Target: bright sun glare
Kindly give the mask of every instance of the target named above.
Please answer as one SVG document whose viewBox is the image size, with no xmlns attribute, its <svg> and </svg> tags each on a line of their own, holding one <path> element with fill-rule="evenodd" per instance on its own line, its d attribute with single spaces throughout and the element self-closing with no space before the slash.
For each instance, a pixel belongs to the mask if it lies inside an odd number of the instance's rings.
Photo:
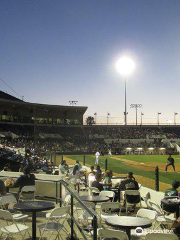
<svg viewBox="0 0 180 240">
<path fill-rule="evenodd" d="M 116 66 L 117 71 L 121 74 L 125 76 L 130 74 L 134 71 L 135 67 L 135 65 L 133 61 L 133 60 L 128 57 L 123 57 L 117 61 Z"/>
</svg>

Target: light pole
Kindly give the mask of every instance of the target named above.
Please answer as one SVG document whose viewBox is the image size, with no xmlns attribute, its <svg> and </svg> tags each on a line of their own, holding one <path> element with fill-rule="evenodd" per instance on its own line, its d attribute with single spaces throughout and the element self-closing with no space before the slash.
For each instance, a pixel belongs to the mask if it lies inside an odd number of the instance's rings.
<svg viewBox="0 0 180 240">
<path fill-rule="evenodd" d="M 124 56 L 125 57 L 123 57 L 117 61 L 116 66 L 116 68 L 120 74 L 124 76 L 125 86 L 125 103 L 124 120 L 124 125 L 127 125 L 127 103 L 126 88 L 126 84 L 127 76 L 131 74 L 135 68 L 135 65 L 133 61 L 129 58 Z"/>
<path fill-rule="evenodd" d="M 107 126 L 109 122 L 108 122 L 110 114 L 111 113 L 107 112 Z"/>
<path fill-rule="evenodd" d="M 136 126 L 137 124 L 137 109 L 142 107 L 142 104 L 131 104 L 130 106 L 131 108 L 135 108 L 136 110 Z"/>
<path fill-rule="evenodd" d="M 178 113 L 176 112 L 174 112 L 174 123 L 176 126 L 176 115 L 178 115 Z"/>
<path fill-rule="evenodd" d="M 97 113 L 96 112 L 94 113 L 95 119 L 95 126 L 96 124 L 96 119 Z"/>
<path fill-rule="evenodd" d="M 157 115 L 157 122 L 159 126 L 159 115 L 161 115 L 161 112 L 158 112 Z"/>
<path fill-rule="evenodd" d="M 144 114 L 145 113 L 141 112 L 141 126 L 142 124 L 142 116 L 144 116 Z"/>
</svg>

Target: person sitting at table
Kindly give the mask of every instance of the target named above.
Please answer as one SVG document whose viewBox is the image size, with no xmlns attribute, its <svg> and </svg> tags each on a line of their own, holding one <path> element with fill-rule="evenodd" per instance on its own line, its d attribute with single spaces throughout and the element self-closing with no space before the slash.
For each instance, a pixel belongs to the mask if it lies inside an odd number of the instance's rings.
<svg viewBox="0 0 180 240">
<path fill-rule="evenodd" d="M 80 173 L 78 165 L 75 165 L 73 169 L 73 175 L 78 176 L 80 177 L 81 175 L 81 173 Z"/>
<path fill-rule="evenodd" d="M 129 172 L 127 175 L 127 179 L 122 181 L 121 182 L 120 187 L 119 185 L 120 191 L 131 190 L 139 190 L 139 186 L 133 175 L 133 172 Z"/>
<path fill-rule="evenodd" d="M 0 181 L 0 196 L 2 196 L 6 195 L 7 192 L 6 189 L 4 182 L 1 180 Z"/>
<path fill-rule="evenodd" d="M 178 193 L 179 193 L 177 189 L 178 187 L 179 189 L 180 183 L 180 182 L 176 180 L 172 182 L 172 188 L 166 190 L 165 193 L 165 197 L 178 197 Z"/>
<path fill-rule="evenodd" d="M 64 159 L 63 161 L 62 159 L 61 165 L 59 165 L 60 172 L 63 174 L 68 173 L 69 169 L 69 167 Z"/>
<path fill-rule="evenodd" d="M 103 189 L 105 190 L 109 190 L 112 185 L 111 177 L 111 173 L 107 170 L 104 174 L 103 184 L 101 185 L 103 185 Z"/>
<path fill-rule="evenodd" d="M 80 164 L 78 160 L 77 160 L 75 165 L 79 166 L 78 167 L 78 170 L 82 169 L 82 165 Z"/>
<path fill-rule="evenodd" d="M 103 186 L 100 182 L 102 178 L 101 175 L 101 174 L 96 173 L 95 176 L 95 181 L 92 182 L 92 187 L 94 187 L 99 189 L 99 191 L 102 191 L 103 190 Z"/>
<path fill-rule="evenodd" d="M 120 184 L 119 188 L 121 192 L 120 193 L 120 198 L 124 203 L 125 205 L 124 193 L 123 191 L 128 190 L 139 190 L 139 186 L 133 175 L 133 172 L 129 172 L 127 175 L 127 179 L 120 182 L 122 183 Z M 139 200 L 139 196 L 127 196 L 130 198 L 128 198 L 130 202 L 135 202 Z M 134 204 L 133 208 L 135 208 L 135 205 L 137 204 Z"/>
<path fill-rule="evenodd" d="M 96 168 L 96 173 L 102 175 L 102 171 L 99 165 L 97 165 Z"/>
<path fill-rule="evenodd" d="M 164 197 L 167 198 L 171 198 L 175 197 L 174 198 L 178 197 L 178 192 L 177 188 L 180 186 L 180 182 L 175 180 L 175 181 L 172 182 L 172 188 L 165 190 L 165 194 Z M 161 208 L 162 206 L 162 208 L 165 212 L 171 214 L 169 213 L 174 213 L 175 211 L 174 206 L 168 206 L 168 204 L 162 204 Z"/>
<path fill-rule="evenodd" d="M 24 186 L 28 186 L 35 185 L 35 175 L 30 173 L 30 167 L 26 166 L 24 169 L 24 174 L 19 177 L 14 184 L 14 187 L 19 187 L 19 191 L 21 191 L 21 190 Z"/>
</svg>

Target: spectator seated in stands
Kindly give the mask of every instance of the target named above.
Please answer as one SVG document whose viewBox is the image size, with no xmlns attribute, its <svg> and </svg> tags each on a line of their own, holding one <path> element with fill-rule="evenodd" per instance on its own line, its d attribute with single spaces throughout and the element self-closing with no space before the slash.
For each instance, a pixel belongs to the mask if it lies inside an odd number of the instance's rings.
<svg viewBox="0 0 180 240">
<path fill-rule="evenodd" d="M 99 165 L 97 165 L 96 168 L 96 173 L 102 175 L 102 170 L 101 170 Z"/>
<path fill-rule="evenodd" d="M 139 190 L 139 186 L 133 175 L 133 172 L 129 172 L 127 175 L 127 179 L 120 182 L 122 183 L 120 184 L 119 188 L 121 192 L 121 200 L 124 200 L 124 194 L 122 194 L 122 191 L 129 190 Z M 132 202 L 134 201 L 135 203 L 136 199 L 136 196 L 128 196 L 132 199 L 129 200 Z"/>
<path fill-rule="evenodd" d="M 178 197 L 178 192 L 177 188 L 179 188 L 180 184 L 180 182 L 175 180 L 175 181 L 172 182 L 172 188 L 166 190 L 165 193 L 165 197 Z"/>
<path fill-rule="evenodd" d="M 60 172 L 63 174 L 65 174 L 69 172 L 69 167 L 64 159 L 63 161 L 62 159 L 61 165 L 59 165 Z"/>
<path fill-rule="evenodd" d="M 134 177 L 133 176 L 133 172 L 129 172 L 127 175 L 127 179 L 123 181 L 121 181 L 121 183 L 119 187 L 120 189 L 120 191 L 131 190 L 139 190 L 139 186 L 137 182 L 136 182 Z"/>
<path fill-rule="evenodd" d="M 111 176 L 112 178 L 112 173 L 111 172 L 107 170 L 104 174 L 103 183 L 103 189 L 105 190 L 109 190 L 112 185 Z"/>
<path fill-rule="evenodd" d="M 73 169 L 73 175 L 77 176 L 81 176 L 81 174 L 79 170 L 79 166 L 77 165 L 75 165 Z"/>
<path fill-rule="evenodd" d="M 6 193 L 6 188 L 4 183 L 1 179 L 0 182 L 0 196 L 2 196 L 6 195 L 7 191 Z"/>
<path fill-rule="evenodd" d="M 79 166 L 78 167 L 78 170 L 82 169 L 82 167 L 78 160 L 77 160 L 75 165 Z"/>
<path fill-rule="evenodd" d="M 24 169 L 24 174 L 19 177 L 14 184 L 14 187 L 19 187 L 19 191 L 21 191 L 22 187 L 26 186 L 35 185 L 35 175 L 30 173 L 30 169 L 27 165 Z"/>
<path fill-rule="evenodd" d="M 102 178 L 101 175 L 101 174 L 96 173 L 95 176 L 95 181 L 92 182 L 92 187 L 95 187 L 99 189 L 99 191 L 102 191 L 103 190 L 103 186 L 100 182 Z"/>
<path fill-rule="evenodd" d="M 165 198 L 177 198 L 178 196 L 178 192 L 177 188 L 180 186 L 180 182 L 175 180 L 175 181 L 172 182 L 172 188 L 166 190 L 165 193 Z M 169 205 L 165 204 L 162 204 L 161 208 L 162 206 L 162 208 L 165 212 L 170 214 L 171 213 L 175 213 L 175 210 L 174 206 Z"/>
</svg>

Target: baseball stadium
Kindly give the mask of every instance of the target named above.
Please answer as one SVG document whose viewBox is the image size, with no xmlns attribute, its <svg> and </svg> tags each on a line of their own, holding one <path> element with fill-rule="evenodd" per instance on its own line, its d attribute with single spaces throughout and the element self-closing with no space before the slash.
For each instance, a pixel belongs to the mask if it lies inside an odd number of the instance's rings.
<svg viewBox="0 0 180 240">
<path fill-rule="evenodd" d="M 0 72 L 0 240 L 180 240 L 180 112 L 179 108 L 180 70 L 180 0 L 72 0 L 0 0 L 0 51 L 1 55 Z"/>
<path fill-rule="evenodd" d="M 60 106 L 37 104 L 25 102 L 1 91 L 0 98 L 0 115 L 1 137 L 1 144 L 7 144 L 10 148 L 13 144 L 25 146 L 25 151 L 32 150 L 36 151 L 41 155 L 46 154 L 53 161 L 55 165 L 60 165 L 62 157 L 66 160 L 68 164 L 73 163 L 77 160 L 91 167 L 95 162 L 95 152 L 100 151 L 100 159 L 99 164 L 104 170 L 106 166 L 113 171 L 114 175 L 125 175 L 128 171 L 133 171 L 137 179 L 141 181 L 143 185 L 155 189 L 156 167 L 158 167 L 159 173 L 159 188 L 162 192 L 170 185 L 172 181 L 179 178 L 180 167 L 179 146 L 180 126 L 159 125 L 157 126 L 141 125 L 137 126 L 129 125 L 125 126 L 121 125 L 96 125 L 95 122 L 89 122 L 87 117 L 85 125 L 83 122 L 83 117 L 88 107 L 72 106 Z M 172 154 L 175 161 L 175 173 L 171 165 L 165 173 L 165 167 L 167 162 L 168 154 Z M 1 170 L 4 167 L 1 163 Z"/>
<path fill-rule="evenodd" d="M 35 174 L 36 182 L 34 182 L 36 189 L 36 199 L 51 199 L 51 202 L 41 202 L 50 206 L 42 209 L 51 209 L 54 201 L 61 206 L 61 198 L 65 201 L 67 192 L 68 191 L 71 197 L 81 202 L 81 198 L 84 199 L 96 193 L 92 192 L 88 196 L 84 195 L 88 191 L 92 191 L 93 187 L 93 181 L 91 182 L 89 177 L 92 173 L 92 168 L 101 169 L 101 180 L 107 174 L 112 173 L 112 182 L 115 181 L 115 186 L 108 191 L 115 192 L 118 201 L 122 203 L 122 197 L 120 188 L 122 183 L 126 181 L 127 174 L 132 174 L 138 183 L 138 187 L 141 193 L 141 199 L 146 199 L 147 194 L 151 194 L 151 199 L 155 202 L 160 203 L 166 189 L 170 189 L 172 182 L 177 182 L 180 178 L 180 159 L 179 155 L 180 151 L 180 126 L 176 125 L 111 125 L 97 125 L 93 117 L 90 116 L 84 119 L 84 115 L 87 109 L 87 106 L 71 106 L 51 105 L 26 102 L 1 91 L 0 94 L 0 136 L 1 140 L 0 157 L 0 178 L 4 180 L 4 184 L 9 191 L 16 189 L 18 179 L 23 177 L 22 173 L 28 168 Z M 82 239 L 77 237 L 76 227 L 71 225 L 70 230 L 71 237 L 67 238 L 63 235 L 63 239 Z M 74 170 L 79 164 L 86 173 L 76 178 L 74 177 Z M 81 232 L 84 227 L 79 225 L 71 214 L 71 218 L 83 236 L 84 239 L 88 239 L 87 235 Z M 95 230 L 89 239 L 97 239 L 97 224 L 93 225 Z M 32 227 L 32 239 L 36 239 L 36 228 Z M 64 166 L 73 169 L 72 173 L 68 172 L 65 175 Z M 126 206 L 125 212 L 127 216 L 131 214 Z M 127 236 L 131 239 L 131 234 L 126 229 Z M 15 207 L 21 205 L 21 199 Z M 18 189 L 13 193 L 18 195 Z M 71 205 L 72 209 L 74 205 L 72 200 Z M 97 216 L 90 212 L 94 218 Z M 37 221 L 32 219 L 32 223 Z M 85 204 L 84 208 L 88 211 Z M 85 180 L 81 179 L 85 176 Z M 71 210 L 72 215 L 74 210 Z"/>
</svg>

